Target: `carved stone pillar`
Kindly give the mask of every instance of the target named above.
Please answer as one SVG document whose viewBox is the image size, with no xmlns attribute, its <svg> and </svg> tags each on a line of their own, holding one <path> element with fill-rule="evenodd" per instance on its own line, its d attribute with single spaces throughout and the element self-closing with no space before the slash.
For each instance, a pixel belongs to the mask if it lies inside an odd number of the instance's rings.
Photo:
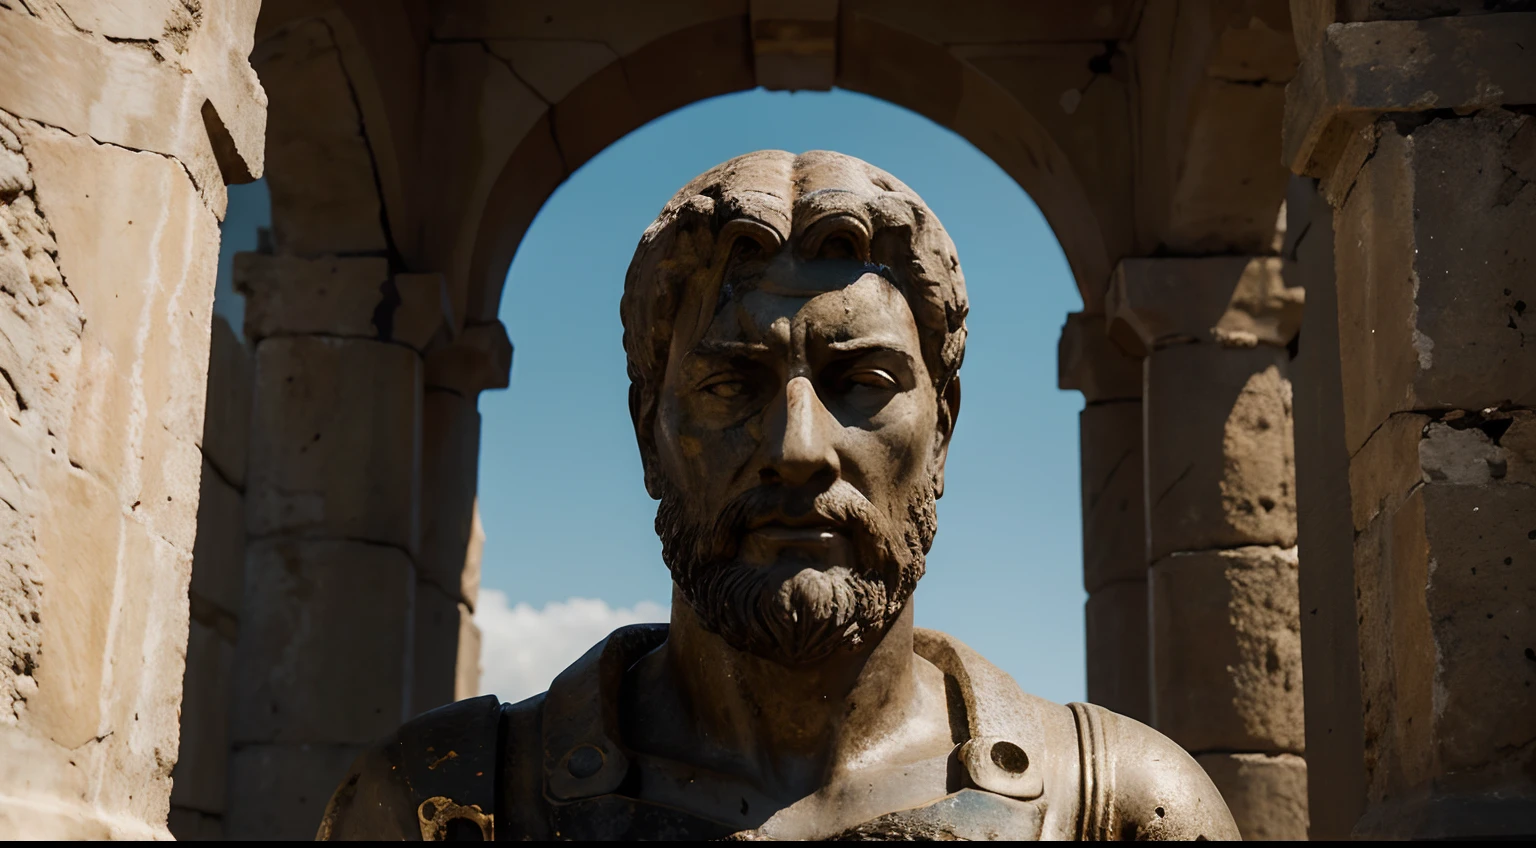
<svg viewBox="0 0 1536 848">
<path fill-rule="evenodd" d="M 1114 334 L 1138 340 L 1145 352 L 1143 393 L 1147 559 L 1150 563 L 1151 716 L 1155 726 L 1194 754 L 1222 791 L 1245 838 L 1299 839 L 1307 836 L 1302 691 L 1288 349 L 1300 319 L 1301 293 L 1281 282 L 1279 258 L 1124 259 L 1116 270 L 1107 301 Z"/>
<path fill-rule="evenodd" d="M 255 343 L 253 403 L 246 497 L 247 562 L 236 664 L 227 832 L 232 837 L 311 838 L 332 788 L 361 746 L 384 735 L 413 714 L 415 624 L 418 620 L 424 364 L 421 350 L 444 329 L 444 295 L 438 275 L 391 274 L 384 258 L 298 257 L 238 254 L 235 283 L 247 296 L 246 335 Z"/>
<path fill-rule="evenodd" d="M 427 357 L 423 450 L 422 546 L 418 579 L 415 641 L 415 713 L 479 694 L 480 632 L 472 620 L 478 592 L 483 534 L 476 504 L 481 421 L 476 406 L 480 391 L 507 387 L 513 348 L 500 323 L 467 326 L 453 343 L 434 348 Z"/>
<path fill-rule="evenodd" d="M 1302 525 L 1308 736 L 1329 752 L 1312 790 L 1313 835 L 1334 838 L 1469 838 L 1536 834 L 1536 777 L 1531 768 L 1536 721 L 1536 441 L 1536 342 L 1529 303 L 1536 303 L 1536 61 L 1536 12 L 1433 17 L 1407 4 L 1347 4 L 1345 21 L 1328 14 L 1297 30 L 1303 65 L 1287 96 L 1286 157 L 1294 172 L 1291 229 L 1314 233 L 1294 240 L 1292 274 L 1309 290 L 1297 398 Z"/>
<path fill-rule="evenodd" d="M 1082 391 L 1086 402 L 1080 418 L 1084 586 L 1089 595 L 1085 608 L 1089 701 L 1144 722 L 1149 722 L 1145 515 L 1143 500 L 1141 362 L 1107 338 L 1103 316 L 1075 313 L 1068 316 L 1059 345 L 1059 388 Z"/>
</svg>

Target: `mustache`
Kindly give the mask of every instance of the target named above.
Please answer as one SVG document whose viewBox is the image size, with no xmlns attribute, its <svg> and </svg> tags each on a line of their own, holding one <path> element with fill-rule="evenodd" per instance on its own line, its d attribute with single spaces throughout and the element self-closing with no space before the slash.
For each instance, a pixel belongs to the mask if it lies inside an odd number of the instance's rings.
<svg viewBox="0 0 1536 848">
<path fill-rule="evenodd" d="M 706 548 L 713 559 L 722 560 L 736 557 L 741 539 L 747 532 L 771 524 L 794 526 L 825 526 L 847 534 L 856 546 L 876 555 L 883 554 L 892 530 L 884 516 L 856 487 L 840 479 L 820 491 L 772 486 L 761 486 L 746 490 L 727 503 L 717 514 L 706 539 Z"/>
</svg>

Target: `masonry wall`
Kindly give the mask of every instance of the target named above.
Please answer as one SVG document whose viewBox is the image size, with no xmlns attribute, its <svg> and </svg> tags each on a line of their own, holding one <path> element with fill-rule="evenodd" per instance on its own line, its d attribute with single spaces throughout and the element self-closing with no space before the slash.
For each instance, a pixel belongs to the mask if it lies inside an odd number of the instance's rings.
<svg viewBox="0 0 1536 848">
<path fill-rule="evenodd" d="M 238 1 L 197 10 L 179 4 L 130 10 L 102 3 L 0 3 L 0 375 L 0 528 L 4 549 L 0 582 L 0 831 L 14 838 L 165 837 L 189 627 L 188 594 L 205 462 L 204 414 L 213 285 L 225 181 L 260 173 L 264 97 L 245 59 L 257 4 Z"/>
</svg>

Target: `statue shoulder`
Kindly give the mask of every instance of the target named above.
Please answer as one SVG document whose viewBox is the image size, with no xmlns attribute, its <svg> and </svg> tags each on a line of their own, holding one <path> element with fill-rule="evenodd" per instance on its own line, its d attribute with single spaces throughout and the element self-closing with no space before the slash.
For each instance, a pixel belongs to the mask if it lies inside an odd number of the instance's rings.
<svg viewBox="0 0 1536 848">
<path fill-rule="evenodd" d="M 1069 705 L 1078 726 L 1085 808 L 1081 813 L 1080 838 L 1093 839 L 1160 841 L 1185 840 L 1236 840 L 1241 838 L 1227 805 L 1208 775 L 1185 750 L 1157 731 L 1137 721 L 1093 705 L 1077 703 Z"/>
<path fill-rule="evenodd" d="M 497 765 L 504 707 L 495 696 L 483 696 L 446 705 L 415 717 L 386 739 L 370 747 L 357 758 L 328 803 L 316 837 L 320 840 L 436 840 L 446 838 L 492 839 L 495 806 Z"/>
</svg>

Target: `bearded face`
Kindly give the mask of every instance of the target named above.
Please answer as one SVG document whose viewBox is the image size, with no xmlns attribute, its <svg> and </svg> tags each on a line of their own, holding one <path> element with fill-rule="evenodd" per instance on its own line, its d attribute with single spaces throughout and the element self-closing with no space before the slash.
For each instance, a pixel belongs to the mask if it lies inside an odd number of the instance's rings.
<svg viewBox="0 0 1536 848">
<path fill-rule="evenodd" d="M 718 300 L 685 302 L 680 313 L 701 315 L 692 325 L 680 320 L 656 410 L 654 491 L 660 498 L 656 527 L 675 582 L 703 625 L 734 647 L 788 665 L 806 664 L 872 644 L 905 609 L 923 569 L 936 530 L 935 501 L 942 490 L 943 464 L 958 397 L 957 382 L 941 400 L 924 364 L 918 328 L 902 294 L 873 267 L 845 256 L 804 259 L 787 250 L 733 273 Z"/>
</svg>

